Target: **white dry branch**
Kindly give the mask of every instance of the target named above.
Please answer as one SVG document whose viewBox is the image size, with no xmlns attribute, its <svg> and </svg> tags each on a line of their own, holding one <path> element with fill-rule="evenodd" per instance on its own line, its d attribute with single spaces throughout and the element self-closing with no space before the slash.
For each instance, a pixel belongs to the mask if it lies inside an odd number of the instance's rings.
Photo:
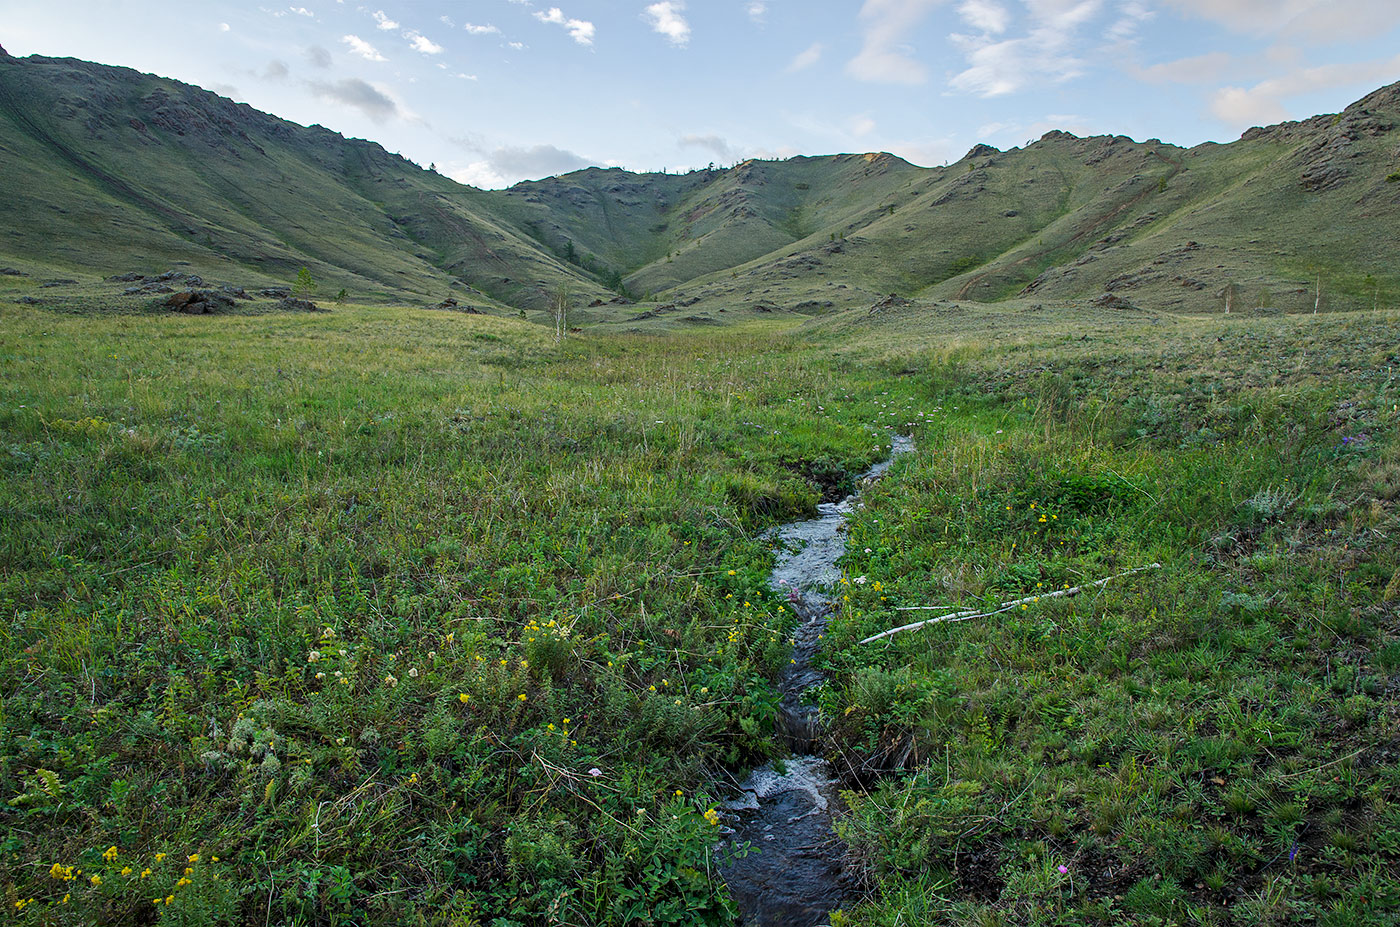
<svg viewBox="0 0 1400 927">
<path fill-rule="evenodd" d="M 861 645 L 885 639 L 902 632 L 916 630 L 934 624 L 962 621 L 991 616 L 1008 611 L 1018 606 L 1053 598 L 1070 597 L 1089 589 L 1102 587 L 1113 580 L 1134 574 L 1162 568 L 1159 562 L 1126 571 L 1089 583 L 1005 602 L 989 610 L 966 609 L 956 610 L 940 616 L 890 629 L 862 640 Z M 930 610 L 942 608 L 947 606 L 904 606 L 896 610 Z"/>
</svg>

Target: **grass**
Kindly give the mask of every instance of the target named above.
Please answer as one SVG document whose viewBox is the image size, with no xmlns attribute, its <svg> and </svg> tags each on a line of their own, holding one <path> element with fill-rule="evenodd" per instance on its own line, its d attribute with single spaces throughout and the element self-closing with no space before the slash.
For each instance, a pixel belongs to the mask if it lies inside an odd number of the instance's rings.
<svg viewBox="0 0 1400 927">
<path fill-rule="evenodd" d="M 0 303 L 0 604 L 0 773 L 4 903 L 22 923 L 731 924 L 707 817 L 733 774 L 774 754 L 775 672 L 786 660 L 791 616 L 765 586 L 772 555 L 759 530 L 802 515 L 883 454 L 888 427 L 913 433 L 919 449 L 871 491 L 851 522 L 843 600 L 822 652 L 831 678 L 819 696 L 851 793 L 841 829 L 869 892 L 832 923 L 1390 923 L 1398 912 L 1393 693 L 1400 668 L 1394 502 L 1400 490 L 1392 312 L 1203 319 L 1013 304 L 847 313 L 812 325 L 753 322 L 695 335 L 569 337 L 510 319 L 354 304 L 329 313 L 187 316 L 102 312 L 79 300 L 68 313 Z M 994 603 L 1153 561 L 1165 568 L 1086 595 L 861 646 L 859 638 L 909 619 L 896 605 Z"/>
<path fill-rule="evenodd" d="M 1126 337 L 1098 349 L 1021 346 L 983 349 L 903 412 L 927 423 L 918 454 L 872 492 L 851 526 L 844 608 L 828 632 L 828 683 L 819 698 L 854 790 L 842 831 L 866 870 L 876 897 L 848 913 L 848 923 L 1287 923 L 1384 924 L 1397 917 L 1396 717 L 1387 696 L 1394 691 L 1400 559 L 1385 539 L 1395 529 L 1400 453 L 1395 434 L 1393 315 L 1221 323 L 1185 322 L 1149 343 Z M 974 606 L 1041 594 L 1154 562 L 1164 568 L 1076 598 L 1034 601 L 1006 615 L 935 625 L 871 647 L 858 639 L 938 612 L 895 611 L 899 605 Z"/>
</svg>

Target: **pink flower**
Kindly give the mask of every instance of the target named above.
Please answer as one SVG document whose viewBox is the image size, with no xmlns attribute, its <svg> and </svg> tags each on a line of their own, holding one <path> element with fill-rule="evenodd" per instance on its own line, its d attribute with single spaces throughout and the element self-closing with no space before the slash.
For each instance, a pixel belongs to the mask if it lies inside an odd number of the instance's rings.
<svg viewBox="0 0 1400 927">
<path fill-rule="evenodd" d="M 1068 867 L 1062 864 L 1058 866 L 1058 872 L 1061 874 L 1067 874 L 1069 871 Z"/>
</svg>

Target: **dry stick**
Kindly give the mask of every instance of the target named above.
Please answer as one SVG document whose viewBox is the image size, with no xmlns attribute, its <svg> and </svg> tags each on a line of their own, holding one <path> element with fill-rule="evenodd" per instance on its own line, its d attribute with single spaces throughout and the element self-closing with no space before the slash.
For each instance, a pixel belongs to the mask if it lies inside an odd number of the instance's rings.
<svg viewBox="0 0 1400 927">
<path fill-rule="evenodd" d="M 1008 611 L 1016 606 L 1044 599 L 1073 596 L 1087 589 L 1102 587 L 1112 580 L 1137 573 L 1161 568 L 1160 562 L 1130 570 L 1093 582 L 1065 589 L 1005 602 L 993 609 L 981 612 L 971 609 L 959 610 L 937 617 L 887 630 L 860 641 L 863 645 L 890 637 L 901 632 L 919 629 L 932 624 L 969 620 L 975 618 L 986 617 Z M 923 610 L 938 608 L 935 606 L 900 607 L 898 610 Z"/>
</svg>

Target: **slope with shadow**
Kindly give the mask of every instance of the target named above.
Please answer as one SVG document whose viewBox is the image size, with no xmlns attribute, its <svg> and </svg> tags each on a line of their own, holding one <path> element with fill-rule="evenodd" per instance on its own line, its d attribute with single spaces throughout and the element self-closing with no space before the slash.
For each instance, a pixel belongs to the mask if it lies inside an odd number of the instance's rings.
<svg viewBox="0 0 1400 927">
<path fill-rule="evenodd" d="M 38 57 L 0 59 L 0 172 L 8 179 L 0 191 L 0 207 L 13 218 L 0 239 L 0 254 L 10 261 L 32 259 L 51 267 L 100 272 L 152 271 L 183 260 L 207 271 L 254 281 L 288 281 L 305 265 L 328 288 L 345 287 L 358 294 L 435 296 L 477 288 L 476 298 L 519 306 L 542 307 L 550 290 L 562 285 L 587 294 L 602 293 L 595 284 L 509 228 L 471 209 L 460 185 L 385 151 L 379 144 L 345 138 L 320 127 L 301 127 L 191 86 L 122 68 Z"/>
</svg>

